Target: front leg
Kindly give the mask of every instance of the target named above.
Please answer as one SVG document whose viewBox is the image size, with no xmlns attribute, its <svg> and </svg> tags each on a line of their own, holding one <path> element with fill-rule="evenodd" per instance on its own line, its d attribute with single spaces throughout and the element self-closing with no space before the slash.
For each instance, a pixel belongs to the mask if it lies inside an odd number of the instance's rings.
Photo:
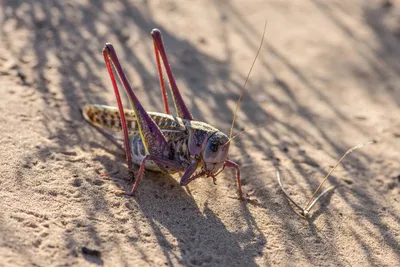
<svg viewBox="0 0 400 267">
<path fill-rule="evenodd" d="M 196 170 L 198 167 L 198 162 L 195 162 L 188 166 L 180 180 L 180 185 L 183 186 L 187 185 L 189 182 L 199 177 L 201 175 L 193 175 Z"/>
<path fill-rule="evenodd" d="M 226 160 L 225 165 L 226 167 L 233 168 L 236 170 L 236 182 L 238 190 L 238 195 L 239 199 L 243 201 L 247 199 L 243 197 L 241 181 L 240 176 L 240 169 L 237 163 L 233 162 L 229 160 Z"/>
<path fill-rule="evenodd" d="M 196 162 L 189 165 L 189 166 L 186 170 L 180 181 L 180 185 L 182 186 L 186 185 L 190 182 L 200 177 L 205 175 L 207 173 L 204 171 L 202 171 L 196 174 L 194 174 L 194 173 L 198 167 L 198 163 Z M 229 160 L 226 160 L 224 166 L 225 167 L 234 168 L 236 172 L 236 182 L 238 190 L 238 197 L 240 201 L 250 200 L 243 196 L 240 175 L 240 169 L 238 165 L 238 164 Z M 214 176 L 213 174 L 214 184 L 215 182 L 215 177 L 217 174 Z"/>
</svg>

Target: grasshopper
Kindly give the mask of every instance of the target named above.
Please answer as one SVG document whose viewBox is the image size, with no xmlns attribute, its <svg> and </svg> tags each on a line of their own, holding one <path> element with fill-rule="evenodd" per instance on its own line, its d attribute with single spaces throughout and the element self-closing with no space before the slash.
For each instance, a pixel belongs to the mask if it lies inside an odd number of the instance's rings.
<svg viewBox="0 0 400 267">
<path fill-rule="evenodd" d="M 154 29 L 151 31 L 165 113 L 151 112 L 146 111 L 134 93 L 121 66 L 115 50 L 112 44 L 107 43 L 102 52 L 110 76 L 117 102 L 118 108 L 102 105 L 88 105 L 83 108 L 82 112 L 85 119 L 94 126 L 101 130 L 106 129 L 123 132 L 126 157 L 129 170 L 132 170 L 132 163 L 140 166 L 137 176 L 130 193 L 134 194 L 137 190 L 145 169 L 164 172 L 171 174 L 179 172 L 183 172 L 180 182 L 181 187 L 200 177 L 211 177 L 215 185 L 217 175 L 223 171 L 225 167 L 231 168 L 236 171 L 236 180 L 238 199 L 245 200 L 242 190 L 240 172 L 238 164 L 228 159 L 228 153 L 235 119 L 242 94 L 240 96 L 233 120 L 229 137 L 218 129 L 204 122 L 194 120 L 185 103 L 180 93 L 167 57 L 161 33 L 158 29 Z M 132 106 L 132 110 L 124 110 L 112 66 L 118 75 Z M 168 78 L 169 86 L 177 114 L 177 116 L 170 115 L 162 68 L 162 62 Z M 243 91 L 262 45 L 262 41 L 242 90 Z M 264 28 L 263 40 L 265 32 Z"/>
</svg>

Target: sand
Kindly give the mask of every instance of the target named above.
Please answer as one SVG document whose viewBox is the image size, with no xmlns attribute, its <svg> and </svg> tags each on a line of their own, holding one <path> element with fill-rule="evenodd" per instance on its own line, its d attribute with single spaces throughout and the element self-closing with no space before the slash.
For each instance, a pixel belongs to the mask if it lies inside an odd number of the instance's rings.
<svg viewBox="0 0 400 267">
<path fill-rule="evenodd" d="M 320 0 L 298 1 L 281 0 L 263 1 L 89 1 L 3 1 L 1 8 L 0 62 L 0 266 L 330 266 L 395 266 L 400 264 L 400 31 L 400 1 L 324 1 Z M 101 52 L 106 41 L 113 43 L 134 89 L 145 108 L 150 111 L 163 111 L 150 32 L 155 26 L 162 31 L 170 60 L 181 92 L 195 118 L 209 123 L 228 133 L 239 93 L 258 47 L 266 19 L 268 21 L 266 39 L 242 100 L 234 133 L 257 124 L 263 125 L 235 139 L 230 149 L 230 158 L 240 164 L 244 191 L 259 204 L 244 203 L 237 200 L 233 172 L 227 170 L 217 178 L 217 187 L 208 179 L 197 179 L 186 188 L 179 186 L 179 176 L 147 172 L 135 198 L 125 194 L 132 185 L 123 152 L 82 119 L 80 108 L 87 104 L 117 105 Z M 295 200 L 304 204 L 325 175 L 349 147 L 372 140 L 376 142 L 349 155 L 323 188 L 336 184 L 337 189 L 315 206 L 308 221 L 298 215 L 282 193 L 276 180 L 276 171 L 280 169 L 285 187 Z"/>
</svg>

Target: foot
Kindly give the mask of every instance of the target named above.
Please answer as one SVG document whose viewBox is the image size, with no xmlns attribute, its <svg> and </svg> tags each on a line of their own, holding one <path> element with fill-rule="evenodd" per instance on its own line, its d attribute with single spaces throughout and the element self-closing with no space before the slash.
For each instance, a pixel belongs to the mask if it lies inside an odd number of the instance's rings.
<svg viewBox="0 0 400 267">
<path fill-rule="evenodd" d="M 134 189 L 134 185 L 131 190 L 128 192 L 127 193 L 128 197 L 129 196 L 135 197 L 136 195 L 136 191 L 138 191 Z"/>
<path fill-rule="evenodd" d="M 237 199 L 241 201 L 249 202 L 250 203 L 257 204 L 259 203 L 257 199 L 253 198 L 254 199 L 250 198 L 250 197 L 247 193 L 245 196 L 241 195 L 240 195 L 237 197 L 234 198 Z"/>
</svg>

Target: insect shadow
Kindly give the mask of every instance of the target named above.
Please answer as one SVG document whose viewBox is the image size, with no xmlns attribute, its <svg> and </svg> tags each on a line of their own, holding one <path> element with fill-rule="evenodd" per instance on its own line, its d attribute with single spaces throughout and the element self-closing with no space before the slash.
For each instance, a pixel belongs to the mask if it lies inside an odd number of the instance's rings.
<svg viewBox="0 0 400 267">
<path fill-rule="evenodd" d="M 205 264 L 230 266 L 235 265 L 257 266 L 254 257 L 254 250 L 261 251 L 267 243 L 266 239 L 259 229 L 245 202 L 235 201 L 238 208 L 242 223 L 247 226 L 245 231 L 237 232 L 231 232 L 226 225 L 213 210 L 213 198 L 208 199 L 204 204 L 200 204 L 190 192 L 190 189 L 180 186 L 177 180 L 170 175 L 151 171 L 146 171 L 145 177 L 142 182 L 141 189 L 134 198 L 128 195 L 124 195 L 129 202 L 131 207 L 138 207 L 144 216 L 164 254 L 167 264 L 172 266 L 177 262 L 186 265 L 191 264 L 198 265 Z M 98 160 L 106 167 L 106 171 L 115 174 L 113 180 L 123 192 L 127 192 L 132 185 L 132 181 L 120 177 L 130 177 L 126 168 L 122 166 L 115 168 L 115 160 L 102 155 Z M 123 154 L 118 154 L 122 158 L 119 162 L 123 162 Z M 200 181 L 191 186 L 192 190 Z M 136 223 L 131 227 L 137 227 Z M 138 240 L 132 240 L 133 244 Z"/>
</svg>

